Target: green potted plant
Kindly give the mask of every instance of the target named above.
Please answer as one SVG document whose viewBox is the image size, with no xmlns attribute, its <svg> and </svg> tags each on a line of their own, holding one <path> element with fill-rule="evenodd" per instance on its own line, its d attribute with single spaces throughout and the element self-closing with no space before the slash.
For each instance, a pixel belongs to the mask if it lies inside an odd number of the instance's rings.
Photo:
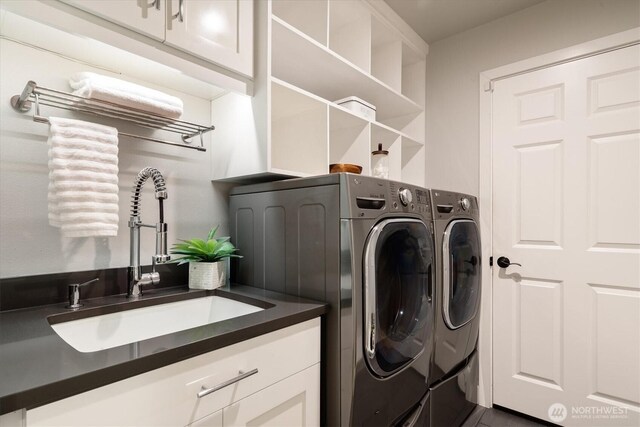
<svg viewBox="0 0 640 427">
<path fill-rule="evenodd" d="M 242 258 L 236 254 L 237 250 L 234 245 L 230 242 L 228 237 L 216 239 L 215 235 L 219 226 L 216 226 L 209 231 L 206 240 L 198 239 L 180 240 L 180 243 L 175 243 L 171 249 L 171 253 L 181 256 L 171 261 L 180 264 L 189 263 L 189 288 L 196 289 L 205 289 L 210 290 L 221 286 L 225 283 L 226 277 L 226 270 L 225 265 L 222 261 L 232 257 Z"/>
</svg>

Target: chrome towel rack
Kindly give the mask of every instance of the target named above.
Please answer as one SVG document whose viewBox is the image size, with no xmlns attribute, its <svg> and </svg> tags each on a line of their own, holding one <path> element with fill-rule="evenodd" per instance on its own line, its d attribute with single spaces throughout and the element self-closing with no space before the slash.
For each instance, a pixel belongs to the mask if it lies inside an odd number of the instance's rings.
<svg viewBox="0 0 640 427">
<path fill-rule="evenodd" d="M 203 134 L 214 130 L 215 126 L 205 126 L 190 122 L 165 117 L 134 108 L 127 107 L 105 101 L 83 97 L 66 92 L 40 86 L 33 81 L 28 81 L 25 87 L 20 95 L 14 95 L 11 99 L 11 104 L 14 109 L 21 112 L 27 112 L 33 109 L 33 121 L 43 123 L 49 123 L 49 119 L 40 114 L 40 105 L 45 106 L 127 121 L 146 128 L 161 130 L 179 134 L 182 142 L 175 142 L 167 140 L 122 132 L 118 135 L 202 151 L 206 151 L 204 145 Z M 199 136 L 199 146 L 192 140 Z"/>
</svg>

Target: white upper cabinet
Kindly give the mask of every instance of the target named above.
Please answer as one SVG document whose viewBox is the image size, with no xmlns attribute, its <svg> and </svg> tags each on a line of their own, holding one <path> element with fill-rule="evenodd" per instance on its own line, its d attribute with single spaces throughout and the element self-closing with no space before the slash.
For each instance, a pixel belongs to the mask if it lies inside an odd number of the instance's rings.
<svg viewBox="0 0 640 427">
<path fill-rule="evenodd" d="M 213 60 L 222 65 L 248 76 L 252 76 L 253 62 L 253 1 L 243 0 L 171 0 L 166 3 L 169 9 L 167 15 L 167 27 L 165 43 L 193 54 L 206 60 Z"/>
<path fill-rule="evenodd" d="M 253 77 L 253 1 L 247 0 L 60 0 L 77 8 L 152 38 L 197 57 L 248 77 Z"/>
<path fill-rule="evenodd" d="M 165 5 L 165 0 L 62 0 L 62 1 L 90 13 L 161 41 L 165 39 L 165 18 L 166 14 Z"/>
</svg>

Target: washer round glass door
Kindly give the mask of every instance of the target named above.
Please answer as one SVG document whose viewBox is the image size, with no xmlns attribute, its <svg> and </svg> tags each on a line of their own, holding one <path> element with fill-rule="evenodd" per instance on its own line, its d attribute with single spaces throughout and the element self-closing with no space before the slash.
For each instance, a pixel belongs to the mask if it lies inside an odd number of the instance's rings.
<svg viewBox="0 0 640 427">
<path fill-rule="evenodd" d="M 379 376 L 386 377 L 402 369 L 423 352 L 428 335 L 428 328 L 432 327 L 433 311 L 432 294 L 434 274 L 434 255 L 432 234 L 422 221 L 410 219 L 386 219 L 377 224 L 370 233 L 365 247 L 364 270 L 364 288 L 365 320 L 364 335 L 366 360 L 371 370 Z"/>
<path fill-rule="evenodd" d="M 476 223 L 471 220 L 454 220 L 447 227 L 444 234 L 442 251 L 443 257 L 443 315 L 445 322 L 449 328 L 456 329 L 464 325 L 473 319 L 477 312 L 480 300 L 481 286 L 480 242 L 478 229 Z"/>
</svg>

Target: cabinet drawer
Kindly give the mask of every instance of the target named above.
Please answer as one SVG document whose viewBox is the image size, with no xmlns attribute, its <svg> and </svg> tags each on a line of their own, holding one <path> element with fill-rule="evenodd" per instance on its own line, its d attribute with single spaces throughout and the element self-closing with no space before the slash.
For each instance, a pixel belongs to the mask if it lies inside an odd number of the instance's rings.
<svg viewBox="0 0 640 427">
<path fill-rule="evenodd" d="M 320 318 L 312 320 L 245 341 L 202 355 L 37 408 L 27 411 L 27 426 L 40 426 L 133 425 L 187 425 L 236 402 L 285 378 L 320 362 Z M 240 370 L 245 372 L 257 369 L 257 373 L 201 398 L 196 396 L 203 387 L 210 388 L 237 377 Z"/>
</svg>

